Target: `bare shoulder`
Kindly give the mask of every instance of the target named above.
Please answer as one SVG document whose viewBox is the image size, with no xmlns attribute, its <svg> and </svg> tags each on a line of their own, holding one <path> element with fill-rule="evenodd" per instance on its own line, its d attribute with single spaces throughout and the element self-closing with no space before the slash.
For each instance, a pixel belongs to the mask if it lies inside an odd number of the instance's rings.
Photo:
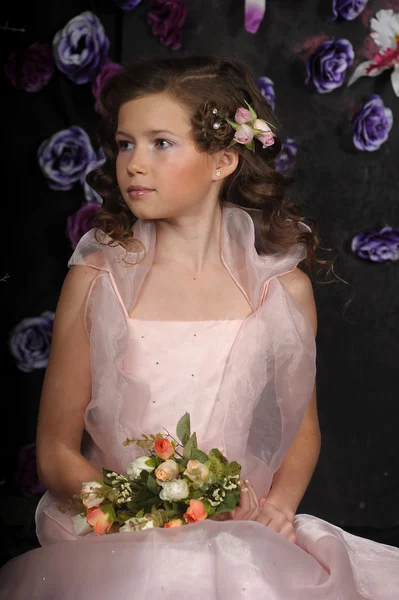
<svg viewBox="0 0 399 600">
<path fill-rule="evenodd" d="M 279 282 L 286 288 L 295 299 L 310 319 L 315 335 L 317 332 L 317 314 L 312 283 L 307 274 L 297 267 L 293 271 L 284 274 L 278 277 Z"/>
</svg>

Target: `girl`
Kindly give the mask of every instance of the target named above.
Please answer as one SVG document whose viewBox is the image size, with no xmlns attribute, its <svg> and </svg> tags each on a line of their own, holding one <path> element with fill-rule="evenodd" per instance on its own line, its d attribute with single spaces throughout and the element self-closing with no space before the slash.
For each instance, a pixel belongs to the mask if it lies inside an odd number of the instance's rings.
<svg viewBox="0 0 399 600">
<path fill-rule="evenodd" d="M 85 234 L 74 252 L 58 304 L 49 363 L 43 387 L 37 434 L 38 471 L 47 490 L 36 511 L 37 534 L 41 547 L 9 561 L 0 572 L 1 598 L 107 598 L 112 595 L 133 598 L 243 598 L 276 600 L 357 599 L 394 600 L 399 584 L 399 549 L 358 538 L 316 517 L 295 514 L 316 465 L 320 448 L 315 388 L 315 361 L 316 311 L 310 279 L 297 265 L 316 263 L 317 231 L 305 224 L 298 207 L 285 198 L 286 180 L 272 167 L 280 146 L 272 115 L 246 68 L 239 62 L 211 57 L 145 61 L 129 67 L 105 84 L 101 96 L 102 118 L 100 138 L 107 162 L 87 177 L 90 184 L 105 200 L 97 219 L 102 226 Z M 132 447 L 123 446 L 124 439 L 166 428 L 172 432 L 180 416 L 187 411 L 204 451 L 216 446 L 230 459 L 240 461 L 245 478 L 239 507 L 221 520 L 205 520 L 188 527 L 77 537 L 71 522 L 77 511 L 60 512 L 59 505 L 80 492 L 82 482 L 103 478 L 101 467 L 123 472 L 132 460 Z"/>
</svg>

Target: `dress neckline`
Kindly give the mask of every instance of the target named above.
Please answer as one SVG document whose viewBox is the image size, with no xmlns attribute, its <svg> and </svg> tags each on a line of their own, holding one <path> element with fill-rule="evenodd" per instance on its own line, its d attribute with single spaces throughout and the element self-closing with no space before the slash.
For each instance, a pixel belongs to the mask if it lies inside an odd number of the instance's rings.
<svg viewBox="0 0 399 600">
<path fill-rule="evenodd" d="M 173 323 L 180 324 L 184 323 L 189 324 L 199 324 L 218 323 L 235 322 L 233 323 L 243 322 L 246 318 L 232 319 L 224 319 L 202 320 L 156 320 L 140 319 L 129 317 L 128 320 L 133 322 L 148 323 L 155 323 L 160 324 Z"/>
</svg>

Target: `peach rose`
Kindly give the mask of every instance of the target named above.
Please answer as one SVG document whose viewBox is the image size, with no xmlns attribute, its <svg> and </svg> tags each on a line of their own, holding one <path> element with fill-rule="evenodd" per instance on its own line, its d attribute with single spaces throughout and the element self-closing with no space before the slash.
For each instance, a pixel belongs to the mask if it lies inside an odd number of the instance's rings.
<svg viewBox="0 0 399 600">
<path fill-rule="evenodd" d="M 203 464 L 197 460 L 189 460 L 186 469 L 182 474 L 185 475 L 194 483 L 200 485 L 203 483 L 207 483 L 209 479 L 209 469 Z"/>
<path fill-rule="evenodd" d="M 174 453 L 174 448 L 169 439 L 165 438 L 156 438 L 154 444 L 154 448 L 157 455 L 160 459 L 166 460 L 170 458 Z"/>
<path fill-rule="evenodd" d="M 93 527 L 95 532 L 99 535 L 103 535 L 107 533 L 111 527 L 113 523 L 113 518 L 110 509 L 114 510 L 112 505 L 106 505 L 92 508 L 87 511 L 86 519 L 87 523 Z"/>
<path fill-rule="evenodd" d="M 173 480 L 177 478 L 179 474 L 179 466 L 174 460 L 168 459 L 159 465 L 155 472 L 156 479 L 164 482 Z"/>
<path fill-rule="evenodd" d="M 170 528 L 179 527 L 183 525 L 183 521 L 180 519 L 173 519 L 164 525 L 164 528 Z"/>
<path fill-rule="evenodd" d="M 205 520 L 207 517 L 207 513 L 204 504 L 199 500 L 191 499 L 189 507 L 186 512 L 183 516 L 189 524 L 194 523 L 198 521 Z"/>
</svg>

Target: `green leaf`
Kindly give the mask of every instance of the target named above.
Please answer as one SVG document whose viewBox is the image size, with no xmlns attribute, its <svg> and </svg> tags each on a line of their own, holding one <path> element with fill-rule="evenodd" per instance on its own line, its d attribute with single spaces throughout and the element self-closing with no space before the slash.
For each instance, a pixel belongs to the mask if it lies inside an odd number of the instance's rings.
<svg viewBox="0 0 399 600">
<path fill-rule="evenodd" d="M 154 494 L 158 495 L 160 492 L 161 488 L 158 484 L 153 476 L 149 474 L 147 481 L 147 485 L 149 490 Z"/>
<path fill-rule="evenodd" d="M 255 152 L 255 146 L 253 138 L 250 143 L 245 144 L 247 148 L 254 152 Z"/>
<path fill-rule="evenodd" d="M 177 424 L 176 430 L 176 434 L 183 446 L 185 446 L 189 439 L 191 435 L 190 422 L 190 415 L 186 412 L 180 419 Z"/>
<path fill-rule="evenodd" d="M 239 128 L 240 130 L 241 125 L 238 124 L 227 119 L 226 119 L 229 124 L 230 124 L 233 129 L 237 131 Z"/>
<path fill-rule="evenodd" d="M 196 460 L 197 460 L 202 463 L 205 463 L 208 459 L 208 455 L 204 452 L 198 449 L 199 448 L 194 448 L 191 453 L 191 459 Z"/>
<path fill-rule="evenodd" d="M 237 505 L 234 495 L 230 492 L 227 492 L 225 497 L 223 503 L 226 508 L 226 510 L 231 511 L 235 509 Z"/>
<path fill-rule="evenodd" d="M 221 452 L 218 448 L 214 448 L 209 451 L 209 458 L 215 457 L 218 460 L 224 465 L 226 465 L 228 464 L 228 460 L 227 459 Z"/>
<path fill-rule="evenodd" d="M 151 457 L 152 458 L 147 459 L 145 462 L 146 465 L 152 467 L 157 467 L 157 463 L 156 459 Z"/>
<path fill-rule="evenodd" d="M 193 450 L 197 449 L 197 442 L 196 433 L 194 432 L 191 436 L 188 441 L 185 445 L 183 451 L 183 457 L 189 460 L 192 458 L 192 454 Z"/>
<path fill-rule="evenodd" d="M 221 462 L 214 456 L 210 456 L 208 460 L 207 460 L 205 464 L 208 468 L 210 473 L 210 482 L 215 482 L 219 481 L 223 478 L 224 474 L 224 468 Z"/>
<path fill-rule="evenodd" d="M 144 515 L 144 511 L 142 508 L 141 510 L 137 512 L 136 517 L 137 518 L 142 518 Z"/>
<path fill-rule="evenodd" d="M 253 118 L 253 120 L 255 120 L 257 119 L 257 115 L 256 113 L 250 104 L 244 100 L 247 105 L 248 108 L 251 113 L 251 114 Z"/>
<path fill-rule="evenodd" d="M 231 461 L 226 467 L 226 476 L 236 476 L 236 475 L 240 476 L 241 470 L 241 465 L 237 462 L 235 461 Z"/>
<path fill-rule="evenodd" d="M 149 472 L 143 469 L 140 473 L 140 478 L 146 485 L 149 476 Z"/>
</svg>

